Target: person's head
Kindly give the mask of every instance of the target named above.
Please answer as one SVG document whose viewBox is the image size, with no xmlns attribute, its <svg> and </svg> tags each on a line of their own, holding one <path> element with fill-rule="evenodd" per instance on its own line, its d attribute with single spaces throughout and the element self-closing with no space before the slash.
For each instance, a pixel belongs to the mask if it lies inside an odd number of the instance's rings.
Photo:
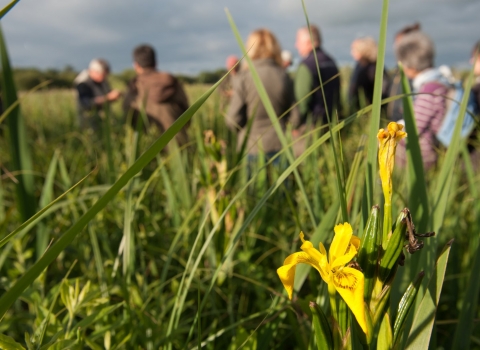
<svg viewBox="0 0 480 350">
<path fill-rule="evenodd" d="M 471 62 L 474 66 L 474 73 L 476 76 L 480 76 L 480 41 L 478 41 L 474 46 L 472 50 L 471 57 Z M 476 56 L 476 61 L 475 58 L 475 54 Z"/>
<path fill-rule="evenodd" d="M 252 32 L 249 36 L 246 42 L 246 48 L 248 51 L 248 55 L 252 60 L 269 58 L 274 60 L 279 66 L 282 66 L 281 49 L 279 44 L 275 36 L 269 30 L 265 29 L 259 29 Z"/>
<path fill-rule="evenodd" d="M 297 32 L 295 46 L 299 53 L 300 57 L 307 57 L 312 50 L 321 46 L 322 42 L 320 31 L 318 27 L 314 25 L 310 25 L 310 31 L 308 26 L 300 28 Z M 311 37 L 309 36 L 311 31 Z"/>
<path fill-rule="evenodd" d="M 110 71 L 110 67 L 107 61 L 103 59 L 99 58 L 95 59 L 93 59 L 89 64 L 88 71 L 90 78 L 94 81 L 98 83 L 100 83 L 104 81 L 108 75 Z"/>
<path fill-rule="evenodd" d="M 371 37 L 362 37 L 364 38 L 359 38 L 353 41 L 351 47 L 351 54 L 355 61 L 370 63 L 376 62 L 378 49 L 376 41 Z"/>
<path fill-rule="evenodd" d="M 134 68 L 137 73 L 140 73 L 147 69 L 154 69 L 156 66 L 156 56 L 155 51 L 152 46 L 145 44 L 138 46 L 134 49 L 133 54 L 133 62 Z"/>
<path fill-rule="evenodd" d="M 282 62 L 282 66 L 286 69 L 292 65 L 293 63 L 293 56 L 291 52 L 287 50 L 283 50 L 281 53 Z"/>
<path fill-rule="evenodd" d="M 421 72 L 434 66 L 435 51 L 433 42 L 429 36 L 422 32 L 417 31 L 412 33 L 411 33 L 404 36 L 400 39 L 395 48 L 397 60 L 402 63 L 406 75 L 411 79 Z"/>
<path fill-rule="evenodd" d="M 394 39 L 394 43 L 396 43 L 404 36 L 411 33 L 416 32 L 421 30 L 421 26 L 420 23 L 416 22 L 415 23 L 408 25 L 404 27 L 397 32 L 396 33 Z"/>
<path fill-rule="evenodd" d="M 240 66 L 238 65 L 235 64 L 237 64 L 239 60 L 237 56 L 233 55 L 231 55 L 227 57 L 225 65 L 227 70 L 229 71 L 234 67 L 236 68 L 231 72 L 231 73 L 235 74 L 238 70 Z M 236 65 L 236 67 L 235 66 Z"/>
</svg>

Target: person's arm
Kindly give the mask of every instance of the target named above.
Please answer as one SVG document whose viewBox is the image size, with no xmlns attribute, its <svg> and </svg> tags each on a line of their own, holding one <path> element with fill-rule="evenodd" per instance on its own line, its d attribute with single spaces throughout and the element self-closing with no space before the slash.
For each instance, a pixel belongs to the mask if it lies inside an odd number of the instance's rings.
<svg viewBox="0 0 480 350">
<path fill-rule="evenodd" d="M 234 79 L 232 85 L 233 95 L 232 95 L 226 118 L 226 124 L 229 129 L 233 130 L 237 130 L 245 126 L 247 122 L 247 111 L 246 98 L 242 82 L 242 79 Z"/>
<path fill-rule="evenodd" d="M 300 64 L 296 74 L 295 79 L 294 87 L 295 97 L 298 103 L 298 118 L 292 118 L 292 125 L 294 129 L 298 128 L 302 124 L 306 122 L 307 116 L 309 112 L 309 107 L 312 96 L 304 97 L 311 92 L 313 83 L 313 78 L 309 69 L 306 65 Z"/>
</svg>

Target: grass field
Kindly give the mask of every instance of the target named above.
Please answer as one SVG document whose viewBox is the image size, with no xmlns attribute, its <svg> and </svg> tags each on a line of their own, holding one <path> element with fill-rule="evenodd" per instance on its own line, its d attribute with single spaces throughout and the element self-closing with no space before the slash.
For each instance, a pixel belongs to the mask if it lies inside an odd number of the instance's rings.
<svg viewBox="0 0 480 350">
<path fill-rule="evenodd" d="M 76 123 L 75 93 L 70 90 L 43 90 L 19 93 L 20 105 L 0 125 L 0 318 L 0 349 L 239 349 L 318 349 L 331 333 L 335 349 L 480 349 L 480 310 L 478 306 L 480 257 L 479 244 L 480 220 L 479 175 L 475 172 L 463 141 L 455 139 L 448 151 L 442 149 L 439 166 L 425 174 L 417 151 L 418 141 L 409 99 L 405 98 L 409 163 L 406 169 L 396 167 L 393 174 L 392 225 L 383 225 L 390 237 L 382 241 L 382 217 L 387 212 L 377 167 L 378 127 L 386 128 L 388 121 L 380 118 L 380 89 L 371 107 L 332 124 L 331 133 L 324 128 L 312 129 L 313 144 L 296 160 L 290 155 L 290 137 L 287 131 L 279 165 L 266 164 L 261 158 L 248 169 L 246 155 L 236 150 L 236 136 L 225 127 L 224 104 L 208 85 L 186 86 L 192 106 L 178 122 L 192 121 L 188 131 L 191 142 L 181 150 L 171 144 L 165 146 L 178 124 L 160 136 L 153 128 L 145 134 L 132 131 L 116 102 L 98 132 L 78 130 Z M 317 247 L 319 242 L 330 248 L 335 225 L 348 221 L 362 242 L 357 258 L 366 278 L 365 298 L 368 335 L 362 333 L 352 308 L 330 290 L 317 271 L 300 264 L 296 271 L 294 299 L 290 301 L 276 272 L 288 255 L 301 249 L 300 231 Z M 404 207 L 409 207 L 418 232 L 436 231 L 436 236 L 423 239 L 425 246 L 413 255 L 406 254 L 404 266 L 398 265 L 403 246 L 407 244 L 405 220 L 394 221 Z M 17 99 L 10 80 L 11 72 L 2 37 L 0 47 L 7 106 Z M 381 24 L 381 36 L 386 33 L 386 9 Z M 384 40 L 379 44 L 380 57 L 385 51 Z M 342 82 L 349 81 L 346 69 L 342 74 Z M 18 156 L 24 167 L 15 167 Z M 365 242 L 372 242 L 373 256 Z M 367 273 L 374 264 L 374 278 Z M 383 209 L 370 209 L 376 203 Z M 394 236 L 399 242 L 392 248 Z"/>
</svg>

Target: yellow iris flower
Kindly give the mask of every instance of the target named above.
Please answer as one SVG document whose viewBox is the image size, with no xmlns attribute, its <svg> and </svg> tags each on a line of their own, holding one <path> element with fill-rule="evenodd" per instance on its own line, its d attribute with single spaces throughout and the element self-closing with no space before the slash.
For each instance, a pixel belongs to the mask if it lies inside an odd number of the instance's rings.
<svg viewBox="0 0 480 350">
<path fill-rule="evenodd" d="M 394 122 L 390 122 L 387 127 L 387 130 L 383 129 L 380 129 L 377 135 L 379 146 L 378 158 L 379 162 L 379 170 L 382 184 L 382 188 L 385 198 L 385 204 L 390 205 L 392 196 L 392 181 L 391 179 L 393 171 L 395 158 L 395 154 L 398 141 L 407 136 L 406 132 L 402 131 L 403 125 Z"/>
<path fill-rule="evenodd" d="M 362 329 L 366 333 L 366 323 L 364 309 L 364 276 L 362 272 L 354 268 L 345 266 L 355 257 L 360 245 L 360 239 L 353 235 L 352 226 L 348 223 L 336 225 L 334 229 L 335 235 L 329 250 L 329 254 L 327 259 L 327 253 L 323 244 L 319 245 L 320 250 L 317 250 L 310 241 L 304 240 L 304 234 L 300 232 L 300 237 L 303 243 L 301 247 L 303 252 L 293 253 L 285 259 L 283 266 L 276 270 L 287 292 L 290 299 L 292 298 L 296 265 L 300 263 L 308 264 L 318 270 L 322 278 L 329 285 L 329 291 L 336 290 L 346 303 L 354 315 Z"/>
</svg>

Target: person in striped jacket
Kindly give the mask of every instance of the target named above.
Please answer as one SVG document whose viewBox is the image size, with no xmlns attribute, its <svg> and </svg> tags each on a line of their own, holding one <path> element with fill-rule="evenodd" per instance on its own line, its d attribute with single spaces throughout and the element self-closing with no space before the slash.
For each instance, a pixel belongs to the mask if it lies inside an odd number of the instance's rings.
<svg viewBox="0 0 480 350">
<path fill-rule="evenodd" d="M 437 163 L 439 143 L 435 136 L 439 130 L 447 109 L 447 97 L 450 76 L 449 78 L 444 65 L 439 69 L 434 67 L 434 63 L 435 51 L 433 42 L 429 36 L 419 30 L 402 37 L 395 47 L 395 51 L 398 61 L 402 64 L 406 76 L 412 80 L 412 84 L 414 96 L 414 113 L 424 167 L 426 170 L 431 168 Z M 406 154 L 406 144 L 404 140 L 398 146 L 397 156 L 400 164 L 405 164 Z"/>
</svg>

